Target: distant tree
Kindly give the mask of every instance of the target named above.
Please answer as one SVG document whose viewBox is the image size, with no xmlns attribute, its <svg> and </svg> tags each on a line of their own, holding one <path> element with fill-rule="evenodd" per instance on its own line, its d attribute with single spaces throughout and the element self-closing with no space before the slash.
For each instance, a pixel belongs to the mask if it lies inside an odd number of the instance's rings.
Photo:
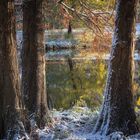
<svg viewBox="0 0 140 140">
<path fill-rule="evenodd" d="M 105 92 L 104 95 L 104 103 L 103 101 L 102 109 L 97 122 L 95 129 L 95 133 L 98 133 L 102 135 L 107 135 L 111 133 L 116 131 L 120 131 L 124 133 L 124 135 L 131 135 L 136 133 L 139 132 L 138 124 L 137 124 L 136 120 L 136 116 L 134 111 L 133 96 L 133 66 L 134 44 L 134 30 L 135 24 L 136 8 L 137 0 L 117 0 L 115 24 L 114 36 L 112 46 L 111 56 L 109 66 L 109 70 L 108 75 Z"/>
<path fill-rule="evenodd" d="M 20 120 L 21 120 L 21 113 L 22 109 L 21 96 L 20 88 L 19 75 L 18 65 L 17 58 L 16 37 L 15 25 L 14 6 L 14 0 L 0 0 L 0 139 L 4 139 L 11 140 L 17 135 L 23 133 L 24 129 L 22 124 Z"/>
<path fill-rule="evenodd" d="M 69 21 L 68 30 L 69 31 L 67 31 L 69 35 L 72 34 L 72 28 L 71 21 Z"/>
<path fill-rule="evenodd" d="M 34 117 L 34 118 L 36 122 L 39 127 L 45 126 L 46 120 L 46 118 L 48 114 L 47 100 L 46 93 L 46 84 L 45 63 L 45 57 L 44 36 L 44 27 L 43 14 L 44 14 L 43 10 L 43 6 L 44 0 L 24 0 L 23 3 L 23 39 L 22 58 L 22 89 L 24 96 L 24 98 L 25 106 L 28 112 L 28 115 Z"/>
</svg>

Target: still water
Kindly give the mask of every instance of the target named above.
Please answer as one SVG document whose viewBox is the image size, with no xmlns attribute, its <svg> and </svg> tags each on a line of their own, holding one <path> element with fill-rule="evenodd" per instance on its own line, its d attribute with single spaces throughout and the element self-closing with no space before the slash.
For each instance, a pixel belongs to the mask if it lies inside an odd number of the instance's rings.
<svg viewBox="0 0 140 140">
<path fill-rule="evenodd" d="M 49 107 L 51 108 L 62 109 L 66 109 L 70 108 L 75 105 L 83 106 L 87 106 L 93 109 L 97 108 L 101 105 L 103 98 L 103 94 L 106 80 L 107 72 L 108 61 L 107 60 L 99 59 L 92 59 L 94 60 L 86 59 L 75 59 L 75 57 L 78 53 L 78 51 L 68 50 L 65 50 L 61 51 L 51 51 L 46 54 L 47 64 L 47 88 L 49 103 Z M 140 94 L 140 62 L 137 58 L 137 61 L 135 61 L 135 76 L 134 87 L 135 103 L 138 103 L 139 98 Z"/>
</svg>

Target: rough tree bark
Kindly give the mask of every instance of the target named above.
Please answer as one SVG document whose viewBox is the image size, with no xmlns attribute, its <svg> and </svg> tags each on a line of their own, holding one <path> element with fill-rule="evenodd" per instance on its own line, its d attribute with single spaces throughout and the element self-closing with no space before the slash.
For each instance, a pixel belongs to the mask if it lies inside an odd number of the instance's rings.
<svg viewBox="0 0 140 140">
<path fill-rule="evenodd" d="M 22 89 L 24 96 L 24 100 L 25 106 L 28 111 L 28 115 L 32 115 L 36 118 L 35 120 L 40 128 L 44 126 L 46 122 L 46 118 L 48 114 L 47 100 L 46 93 L 46 87 L 45 60 L 45 56 L 44 39 L 43 18 L 43 1 L 45 0 L 24 0 L 23 5 L 23 39 L 22 58 Z"/>
<path fill-rule="evenodd" d="M 16 38 L 15 26 L 14 7 L 14 0 L 0 0 L 0 139 L 6 138 L 8 140 L 12 140 L 15 136 L 15 134 L 21 133 L 20 129 L 21 131 L 22 129 L 22 134 L 24 129 L 20 120 L 21 118 L 21 106 L 22 108 L 21 100 L 21 96 L 19 78 L 18 64 L 17 59 Z"/>
<path fill-rule="evenodd" d="M 108 77 L 105 91 L 104 96 L 104 101 L 101 112 L 99 117 L 94 131 L 95 133 L 99 133 L 102 135 L 107 135 L 111 133 L 116 131 L 120 131 L 124 133 L 125 135 L 129 135 L 137 133 L 139 130 L 138 125 L 136 121 L 136 116 L 134 111 L 133 96 L 133 65 L 134 43 L 134 30 L 135 24 L 136 6 L 137 0 L 117 0 L 116 12 L 115 25 L 114 36 L 112 46 L 111 56 L 110 60 Z"/>
</svg>

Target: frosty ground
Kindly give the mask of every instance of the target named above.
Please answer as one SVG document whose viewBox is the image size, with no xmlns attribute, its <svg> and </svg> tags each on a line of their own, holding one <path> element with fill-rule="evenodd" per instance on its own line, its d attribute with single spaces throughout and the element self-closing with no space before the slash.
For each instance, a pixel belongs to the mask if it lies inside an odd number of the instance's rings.
<svg viewBox="0 0 140 140">
<path fill-rule="evenodd" d="M 87 107 L 73 107 L 73 108 L 66 111 L 59 111 L 55 110 L 51 111 L 51 116 L 53 119 L 52 123 L 49 124 L 46 128 L 42 130 L 36 129 L 36 132 L 33 136 L 32 134 L 32 139 L 34 139 L 34 135 L 36 138 L 36 134 L 38 135 L 39 133 L 39 140 L 140 140 L 140 134 L 137 134 L 133 136 L 126 137 L 120 132 L 115 132 L 110 135 L 106 137 L 103 137 L 97 134 L 95 136 L 93 133 L 93 129 L 99 113 L 98 111 L 92 111 Z"/>
</svg>

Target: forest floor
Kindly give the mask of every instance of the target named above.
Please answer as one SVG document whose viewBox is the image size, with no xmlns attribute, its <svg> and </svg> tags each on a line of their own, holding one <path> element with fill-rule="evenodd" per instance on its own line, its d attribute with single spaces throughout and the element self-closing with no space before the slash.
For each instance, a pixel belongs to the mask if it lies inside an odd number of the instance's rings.
<svg viewBox="0 0 140 140">
<path fill-rule="evenodd" d="M 73 107 L 73 108 L 66 111 L 59 111 L 53 110 L 51 113 L 53 120 L 53 124 L 48 125 L 45 129 L 41 130 L 36 130 L 36 131 L 39 135 L 39 140 L 140 140 L 140 134 L 135 135 L 127 137 L 124 136 L 121 132 L 117 132 L 113 133 L 107 137 L 102 137 L 98 135 L 94 135 L 93 133 L 93 129 L 95 125 L 95 123 L 97 119 L 98 113 L 99 115 L 98 111 L 96 111 L 92 112 L 89 108 L 85 107 Z"/>
</svg>

